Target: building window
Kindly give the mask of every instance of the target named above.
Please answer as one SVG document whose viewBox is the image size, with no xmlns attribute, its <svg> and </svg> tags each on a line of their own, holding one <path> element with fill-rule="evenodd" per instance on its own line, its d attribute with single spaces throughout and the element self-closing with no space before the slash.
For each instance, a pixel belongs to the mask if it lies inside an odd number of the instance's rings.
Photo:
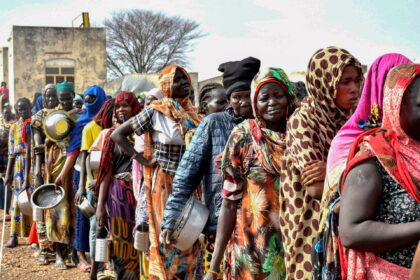
<svg viewBox="0 0 420 280">
<path fill-rule="evenodd" d="M 65 81 L 66 81 L 70 82 L 74 84 L 75 80 L 74 73 L 74 68 L 72 67 L 47 67 L 46 70 L 46 83 L 48 84 L 52 83 L 53 84 L 61 83 Z"/>
<path fill-rule="evenodd" d="M 71 83 L 75 84 L 75 61 L 71 59 L 54 59 L 46 61 L 45 71 L 46 75 L 46 84 L 54 84 L 61 83 L 65 81 L 71 82 Z"/>
</svg>

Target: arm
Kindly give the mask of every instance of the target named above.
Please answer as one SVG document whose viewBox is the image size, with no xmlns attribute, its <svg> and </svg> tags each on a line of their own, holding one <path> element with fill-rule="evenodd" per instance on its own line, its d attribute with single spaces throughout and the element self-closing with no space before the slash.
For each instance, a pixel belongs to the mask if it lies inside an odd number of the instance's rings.
<svg viewBox="0 0 420 280">
<path fill-rule="evenodd" d="M 134 159 L 141 163 L 142 165 L 149 166 L 153 166 L 155 161 L 151 160 L 146 160 L 143 156 L 142 154 L 138 153 L 137 152 L 134 148 L 133 144 L 128 140 L 128 136 L 129 136 L 134 133 L 132 126 L 130 121 L 124 123 L 120 126 L 111 134 L 111 138 L 116 144 L 120 146 L 121 150 L 126 154 L 132 157 L 135 155 Z"/>
<path fill-rule="evenodd" d="M 109 185 L 111 180 L 111 173 L 107 173 L 104 178 L 104 179 L 100 185 L 99 191 L 97 208 L 96 212 L 96 216 L 97 226 L 101 228 L 105 226 L 107 223 L 107 216 L 106 212 L 105 205 L 107 198 L 109 189 Z"/>
<path fill-rule="evenodd" d="M 198 187 L 207 169 L 212 164 L 211 159 L 211 134 L 208 123 L 205 119 L 197 129 L 187 150 L 180 161 L 173 183 L 172 192 L 165 206 L 162 225 L 161 224 L 162 229 L 166 229 L 173 230 L 174 226 L 186 203 L 192 194 Z"/>
<path fill-rule="evenodd" d="M 8 151 L 8 161 L 6 171 L 5 183 L 7 187 L 11 188 L 13 183 L 13 175 L 16 156 L 14 153 L 14 140 L 13 136 L 14 132 L 11 130 L 15 127 L 13 126 L 12 126 L 9 132 Z"/>
<path fill-rule="evenodd" d="M 381 222 L 374 221 L 379 203 L 383 192 L 382 179 L 375 163 L 375 159 L 369 159 L 356 166 L 350 171 L 345 180 L 344 191 L 341 197 L 340 215 L 339 219 L 340 223 L 339 230 L 343 246 L 353 249 L 372 252 L 374 253 L 387 251 L 418 242 L 420 238 L 420 221 L 397 224 L 388 224 Z"/>
<path fill-rule="evenodd" d="M 81 164 L 80 177 L 78 190 L 76 193 L 75 198 L 75 202 L 76 204 L 80 204 L 85 193 L 86 173 L 86 167 L 88 164 L 86 163 L 87 155 L 88 157 L 88 152 L 86 151 L 82 151 L 81 154 Z"/>
<path fill-rule="evenodd" d="M 34 143 L 35 151 L 34 149 L 35 159 L 35 164 L 33 172 L 34 172 L 35 180 L 35 188 L 43 184 L 42 170 L 42 166 L 44 159 L 45 148 L 42 147 L 43 143 L 43 141 L 40 129 L 32 126 L 32 135 Z"/>
<path fill-rule="evenodd" d="M 91 186 L 93 186 L 92 189 L 94 189 L 95 184 L 96 186 L 96 181 L 93 176 L 93 173 L 91 169 L 90 162 L 90 155 L 87 155 L 86 158 L 85 166 L 86 168 L 86 174 Z"/>
<path fill-rule="evenodd" d="M 210 266 L 210 270 L 218 272 L 220 271 L 220 264 L 222 260 L 227 244 L 230 238 L 236 225 L 237 201 L 233 201 L 224 199 L 221 207 L 221 212 L 218 220 L 217 231 L 215 246 Z M 210 275 L 206 275 L 206 279 L 212 279 L 207 277 Z"/>
<path fill-rule="evenodd" d="M 29 177 L 30 179 L 31 158 L 31 129 L 28 129 L 28 132 L 26 138 L 26 161 L 24 173 L 25 173 L 25 177 L 24 185 L 22 189 L 26 189 L 29 185 L 30 187 L 30 182 Z"/>
</svg>

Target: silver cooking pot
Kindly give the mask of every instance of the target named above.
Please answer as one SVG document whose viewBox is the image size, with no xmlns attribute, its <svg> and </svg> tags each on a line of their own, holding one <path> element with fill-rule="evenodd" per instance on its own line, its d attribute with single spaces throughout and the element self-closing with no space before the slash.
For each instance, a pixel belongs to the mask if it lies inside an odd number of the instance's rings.
<svg viewBox="0 0 420 280">
<path fill-rule="evenodd" d="M 21 213 L 22 213 L 27 216 L 32 216 L 33 212 L 31 204 L 30 195 L 26 189 L 25 189 L 18 194 L 17 198 L 17 202 Z"/>
<path fill-rule="evenodd" d="M 51 141 L 56 142 L 64 140 L 68 136 L 69 136 L 74 126 L 74 122 L 70 115 L 65 111 L 61 110 L 57 110 L 50 113 L 44 118 L 43 125 L 44 133 Z"/>
<path fill-rule="evenodd" d="M 83 197 L 82 202 L 79 204 L 77 206 L 85 217 L 89 219 L 90 218 L 95 215 L 96 211 L 96 209 L 94 208 L 86 197 Z"/>
<path fill-rule="evenodd" d="M 186 204 L 180 216 L 175 225 L 172 237 L 175 241 L 175 247 L 181 250 L 186 250 L 192 247 L 192 245 L 196 242 L 204 228 L 207 222 L 209 215 L 209 211 L 206 206 L 196 199 L 191 197 Z"/>
<path fill-rule="evenodd" d="M 65 192 L 63 188 L 59 186 L 56 190 L 55 184 L 44 184 L 37 188 L 33 193 L 31 198 L 32 202 L 33 205 L 40 209 L 49 209 L 54 208 L 57 206 L 61 203 L 65 196 Z"/>
</svg>

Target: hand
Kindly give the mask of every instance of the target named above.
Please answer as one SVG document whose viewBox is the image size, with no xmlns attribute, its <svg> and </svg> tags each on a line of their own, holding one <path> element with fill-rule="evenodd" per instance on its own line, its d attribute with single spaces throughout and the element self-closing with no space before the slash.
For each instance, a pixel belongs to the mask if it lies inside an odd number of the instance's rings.
<svg viewBox="0 0 420 280">
<path fill-rule="evenodd" d="M 83 199 L 85 195 L 84 189 L 83 191 L 80 187 L 79 190 L 76 192 L 75 197 L 75 204 L 77 205 L 81 204 Z"/>
<path fill-rule="evenodd" d="M 213 273 L 206 273 L 203 279 L 204 280 L 216 280 L 217 278 L 217 276 Z"/>
<path fill-rule="evenodd" d="M 13 180 L 10 176 L 6 176 L 5 180 L 5 184 L 8 188 L 13 189 Z"/>
<path fill-rule="evenodd" d="M 301 182 L 303 186 L 309 186 L 317 182 L 322 182 L 325 180 L 326 172 L 326 163 L 322 161 L 313 161 L 304 167 L 301 173 Z"/>
<path fill-rule="evenodd" d="M 55 183 L 57 189 L 58 186 L 62 186 L 64 185 L 63 182 L 63 178 L 61 174 L 59 174 L 59 175 L 56 179 L 54 183 Z"/>
<path fill-rule="evenodd" d="M 103 226 L 104 228 L 107 223 L 107 215 L 106 210 L 104 205 L 100 205 L 98 204 L 96 211 L 96 219 L 97 227 L 102 228 Z"/>
<path fill-rule="evenodd" d="M 169 246 L 173 244 L 174 240 L 171 239 L 173 231 L 168 229 L 163 229 L 159 237 L 159 242 L 165 246 Z"/>
<path fill-rule="evenodd" d="M 157 163 L 156 159 L 154 158 L 148 160 L 144 158 L 142 154 L 139 153 L 138 152 L 134 158 L 136 160 L 144 166 L 150 167 L 154 167 Z"/>
<path fill-rule="evenodd" d="M 89 181 L 89 186 L 90 190 L 93 190 L 91 191 L 95 190 L 96 186 L 96 180 L 91 180 L 93 181 Z"/>
</svg>

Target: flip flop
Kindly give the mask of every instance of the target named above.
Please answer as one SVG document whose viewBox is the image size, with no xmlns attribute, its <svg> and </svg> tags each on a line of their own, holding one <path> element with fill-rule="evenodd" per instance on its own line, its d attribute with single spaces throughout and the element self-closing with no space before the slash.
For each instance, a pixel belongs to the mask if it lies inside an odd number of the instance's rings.
<svg viewBox="0 0 420 280">
<path fill-rule="evenodd" d="M 18 246 L 18 242 L 17 238 L 13 238 L 11 239 L 6 243 L 5 247 L 8 248 L 14 248 Z"/>
</svg>

